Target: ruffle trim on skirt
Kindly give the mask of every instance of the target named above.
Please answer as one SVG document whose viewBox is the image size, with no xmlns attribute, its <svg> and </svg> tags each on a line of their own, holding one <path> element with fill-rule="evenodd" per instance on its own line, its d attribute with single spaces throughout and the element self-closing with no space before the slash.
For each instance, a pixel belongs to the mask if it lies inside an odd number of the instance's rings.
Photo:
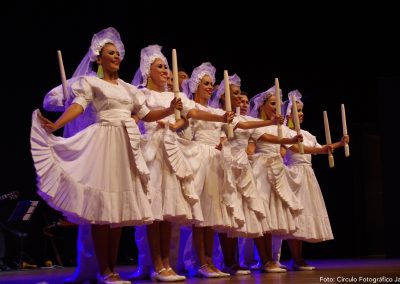
<svg viewBox="0 0 400 284">
<path fill-rule="evenodd" d="M 150 199 L 148 185 L 149 187 L 150 174 L 149 170 L 143 156 L 140 145 L 140 141 L 141 135 L 139 129 L 133 119 L 129 119 L 124 121 L 123 123 L 129 137 L 129 140 L 134 158 L 137 171 L 138 171 L 145 193 Z"/>
<path fill-rule="evenodd" d="M 199 196 L 197 195 L 193 186 L 193 172 L 192 167 L 189 163 L 183 152 L 184 144 L 186 140 L 182 139 L 178 143 L 177 134 L 169 130 L 169 125 L 166 123 L 163 142 L 168 162 L 173 171 L 181 182 L 182 193 L 187 201 L 191 204 L 193 204 L 199 201 Z M 187 142 L 194 143 L 189 141 Z"/>
<path fill-rule="evenodd" d="M 40 124 L 38 117 L 38 110 L 33 112 L 31 134 L 31 151 L 37 174 L 38 190 L 38 194 L 54 209 L 62 212 L 70 221 L 82 224 L 109 224 L 113 226 L 144 225 L 152 222 L 153 218 L 148 198 L 143 189 L 135 190 L 129 190 L 118 192 L 111 192 L 79 183 L 67 174 L 56 159 L 49 139 L 52 134 L 48 134 Z"/>
<path fill-rule="evenodd" d="M 252 169 L 249 162 L 246 151 L 239 150 L 234 157 L 233 171 L 236 171 L 236 179 L 237 191 L 243 196 L 244 202 L 248 207 L 251 210 L 255 212 L 258 218 L 266 218 L 266 213 L 262 201 L 259 197 L 257 193 L 257 189 L 254 180 Z"/>
<path fill-rule="evenodd" d="M 260 176 L 259 171 L 262 170 L 267 170 L 267 176 L 272 188 L 275 192 L 281 199 L 284 204 L 288 206 L 291 211 L 296 215 L 300 214 L 303 209 L 302 204 L 291 189 L 289 184 L 284 180 L 287 179 L 285 167 L 281 158 L 279 155 L 267 155 L 263 153 L 260 153 L 253 155 L 253 170 L 255 176 Z M 260 163 L 260 166 L 255 166 Z"/>
<path fill-rule="evenodd" d="M 222 198 L 221 202 L 226 206 L 226 211 L 233 217 L 232 224 L 232 228 L 242 228 L 245 224 L 245 219 L 242 208 L 237 206 L 237 190 L 236 181 L 232 171 L 233 160 L 230 142 L 224 141 L 222 147 L 220 158 L 221 166 L 223 168 L 224 176 Z"/>
<path fill-rule="evenodd" d="M 299 239 L 304 241 L 313 243 L 325 241 L 334 239 L 329 220 L 328 216 L 317 216 L 307 215 L 301 214 L 296 220 L 296 224 L 299 229 L 292 234 L 292 238 Z"/>
</svg>

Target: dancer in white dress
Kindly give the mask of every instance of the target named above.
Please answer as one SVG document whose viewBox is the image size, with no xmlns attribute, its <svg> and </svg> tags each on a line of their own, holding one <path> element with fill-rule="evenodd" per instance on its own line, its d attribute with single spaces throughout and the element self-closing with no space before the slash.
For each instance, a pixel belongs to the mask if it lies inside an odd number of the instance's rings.
<svg viewBox="0 0 400 284">
<path fill-rule="evenodd" d="M 260 257 L 260 270 L 268 272 L 286 272 L 279 264 L 273 261 L 272 248 L 272 234 L 287 235 L 296 231 L 295 219 L 303 208 L 301 204 L 292 191 L 286 168 L 281 155 L 280 148 L 287 145 L 272 144 L 256 138 L 260 135 L 266 133 L 276 135 L 278 126 L 274 125 L 256 129 L 248 146 L 248 154 L 251 154 L 253 172 L 259 195 L 262 200 L 264 205 L 269 212 L 270 231 L 265 233 L 262 237 L 255 239 L 256 246 Z M 272 87 L 266 91 L 259 94 L 252 98 L 250 103 L 251 107 L 250 114 L 252 117 L 261 118 L 265 120 L 272 120 L 276 115 L 276 104 L 275 87 Z M 283 137 L 294 137 L 297 133 L 282 125 Z"/>
<path fill-rule="evenodd" d="M 102 283 L 131 283 L 120 279 L 119 275 L 114 272 L 122 226 L 145 224 L 151 223 L 154 219 L 149 200 L 149 171 L 143 158 L 140 146 L 140 132 L 131 116 L 135 114 L 143 120 L 154 121 L 172 114 L 175 107 L 182 108 L 181 100 L 172 100 L 169 107 L 151 112 L 146 106 L 144 94 L 135 87 L 118 78 L 118 70 L 124 54 L 124 46 L 115 28 L 108 31 L 112 36 L 101 37 L 93 36 L 88 59 L 102 67 L 104 76 L 102 79 L 91 76 L 84 76 L 72 85 L 72 91 L 76 96 L 72 103 L 59 119 L 54 123 L 45 118 L 37 110 L 33 114 L 31 137 L 31 150 L 38 178 L 38 193 L 50 206 L 60 211 L 70 220 L 78 224 L 92 224 L 92 235 L 100 273 L 98 281 Z M 57 137 L 49 133 L 62 127 L 80 115 L 91 102 L 97 115 L 97 122 L 69 138 Z"/>
<path fill-rule="evenodd" d="M 333 236 L 323 196 L 311 164 L 311 154 L 327 154 L 337 148 L 342 147 L 349 142 L 349 136 L 343 136 L 341 140 L 330 145 L 321 145 L 317 142 L 316 137 L 305 130 L 300 130 L 304 138 L 304 154 L 299 154 L 298 145 L 293 145 L 287 149 L 285 159 L 292 181 L 292 189 L 304 208 L 300 215 L 296 219 L 296 227 L 298 228 L 295 232 L 291 233 L 292 239 L 288 239 L 289 247 L 292 255 L 291 268 L 295 270 L 313 270 L 316 268 L 307 264 L 304 260 L 302 254 L 302 241 L 313 242 L 318 242 L 332 240 Z M 285 111 L 288 121 L 288 125 L 294 127 L 293 122 L 292 103 L 291 96 L 294 96 L 296 100 L 299 122 L 302 123 L 304 118 L 303 109 L 303 103 L 301 100 L 301 94 L 297 89 L 288 94 L 289 99 L 284 104 Z"/>
<path fill-rule="evenodd" d="M 219 233 L 222 252 L 223 250 L 225 270 L 233 274 L 248 274 L 249 271 L 240 267 L 237 263 L 237 259 L 235 253 L 237 246 L 237 237 L 258 237 L 262 236 L 264 232 L 269 232 L 271 227 L 267 218 L 269 214 L 261 200 L 258 194 L 253 175 L 251 166 L 247 157 L 246 150 L 249 138 L 254 134 L 254 128 L 262 127 L 275 124 L 279 121 L 283 121 L 283 117 L 276 117 L 274 120 L 266 121 L 248 116 L 241 115 L 236 118 L 238 121 L 235 126 L 234 139 L 229 139 L 230 148 L 222 148 L 223 156 L 229 159 L 226 163 L 231 165 L 231 167 L 226 167 L 230 172 L 226 175 L 229 177 L 225 186 L 226 195 L 230 197 L 225 199 L 235 212 L 234 214 L 238 216 L 242 215 L 245 222 L 241 228 L 229 232 L 230 239 L 227 234 Z M 229 77 L 231 99 L 233 107 L 240 107 L 240 79 L 236 74 Z M 265 133 L 261 133 L 256 139 L 260 139 L 270 143 L 285 143 L 290 144 L 302 137 L 284 138 L 279 140 L 277 136 Z M 224 105 L 225 86 L 222 81 L 217 92 L 212 101 L 211 106 L 216 107 Z M 229 149 L 231 153 L 224 153 Z"/>
<path fill-rule="evenodd" d="M 193 225 L 192 232 L 192 238 L 188 239 L 184 255 L 185 264 L 188 271 L 196 271 L 198 276 L 209 278 L 225 277 L 230 275 L 219 270 L 213 263 L 213 255 L 214 237 L 215 231 L 225 232 L 236 226 L 233 214 L 231 214 L 229 209 L 223 202 L 223 186 L 224 172 L 222 167 L 220 147 L 221 137 L 226 137 L 223 128 L 223 124 L 219 122 L 211 122 L 196 120 L 191 120 L 190 125 L 194 140 L 198 148 L 198 154 L 191 159 L 191 164 L 196 164 L 200 163 L 200 167 L 196 171 L 194 182 L 196 193 L 199 196 L 204 218 L 204 222 L 199 225 Z M 202 64 L 194 69 L 189 80 L 184 81 L 183 88 L 188 97 L 194 100 L 197 108 L 220 115 L 224 113 L 220 108 L 216 109 L 207 105 L 210 98 L 215 80 L 215 69 L 210 62 L 202 63 Z"/>
<path fill-rule="evenodd" d="M 172 114 L 160 123 L 144 123 L 143 128 L 145 132 L 143 137 L 145 157 L 151 174 L 150 189 L 152 210 L 156 221 L 147 227 L 147 236 L 154 270 L 152 278 L 159 281 L 170 281 L 185 280 L 184 276 L 177 275 L 170 266 L 169 255 L 170 251 L 171 223 L 190 224 L 200 223 L 204 221 L 199 199 L 193 187 L 194 173 L 185 156 L 195 154 L 197 148 L 192 142 L 182 139 L 169 129 L 169 125 L 176 124 L 175 118 Z M 140 67 L 135 76 L 133 84 L 146 87 L 142 89 L 146 96 L 146 105 L 151 109 L 158 109 L 164 107 L 167 101 L 174 97 L 173 93 L 166 91 L 168 65 L 165 57 L 161 51 L 161 47 L 157 45 L 151 45 L 142 49 Z M 183 108 L 181 114 L 183 118 L 190 118 L 211 121 L 225 122 L 233 119 L 232 112 L 221 115 L 212 114 L 195 108 L 194 102 L 187 99 L 185 94 L 181 93 Z M 185 153 L 181 149 L 179 143 L 186 144 Z M 139 252 L 148 248 L 138 245 Z M 188 148 L 188 143 L 193 144 L 192 149 Z"/>
<path fill-rule="evenodd" d="M 76 284 L 83 283 L 86 281 L 93 282 L 97 282 L 96 278 L 98 271 L 97 263 L 94 248 L 91 231 L 91 226 L 88 224 L 81 224 L 78 226 L 77 247 L 77 266 L 73 275 L 63 280 L 63 284 Z M 91 63 L 88 59 L 88 55 L 85 55 L 78 67 L 75 71 L 71 79 L 67 80 L 67 93 L 64 97 L 63 90 L 63 86 L 59 85 L 48 92 L 44 98 L 43 107 L 45 110 L 57 112 L 63 112 L 69 107 L 75 97 L 70 87 L 72 83 L 76 81 L 81 76 L 96 76 L 96 73 L 86 66 L 82 66 Z M 65 125 L 63 129 L 63 137 L 70 137 L 92 124 L 96 122 L 96 114 L 91 103 L 89 104 L 84 113 Z M 108 28 L 96 34 L 95 36 L 103 38 L 112 36 L 112 28 Z"/>
<path fill-rule="evenodd" d="M 147 232 L 146 226 L 137 226 L 135 229 L 135 239 L 138 250 L 138 264 L 137 269 L 128 277 L 131 281 L 151 279 L 152 262 L 149 248 L 148 247 Z M 180 244 L 181 242 L 186 243 L 187 236 L 189 233 L 185 230 L 180 228 L 180 224 L 172 223 L 171 226 L 171 248 L 169 257 L 171 267 L 176 271 L 184 270 L 182 262 L 179 262 L 179 255 L 181 250 L 183 250 Z M 169 68 L 168 72 L 167 83 L 167 92 L 173 92 L 173 73 Z M 178 132 L 178 135 L 186 139 L 191 140 L 192 136 L 189 126 L 183 130 Z M 143 125 L 139 122 L 142 125 L 141 130 L 145 133 Z M 140 84 L 142 82 L 136 82 L 136 84 Z"/>
</svg>

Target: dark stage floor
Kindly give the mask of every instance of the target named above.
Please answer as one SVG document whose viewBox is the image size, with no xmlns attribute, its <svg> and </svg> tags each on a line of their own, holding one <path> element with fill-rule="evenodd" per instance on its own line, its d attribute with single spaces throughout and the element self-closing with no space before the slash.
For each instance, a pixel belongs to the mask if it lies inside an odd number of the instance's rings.
<svg viewBox="0 0 400 284">
<path fill-rule="evenodd" d="M 269 283 L 273 284 L 282 283 L 294 283 L 298 284 L 307 283 L 307 284 L 320 283 L 400 283 L 400 259 L 337 259 L 333 260 L 309 260 L 310 264 L 317 266 L 318 270 L 310 272 L 289 271 L 286 273 L 263 273 L 255 272 L 250 276 L 233 277 L 222 279 L 207 279 L 191 278 L 187 279 L 186 283 L 210 283 L 214 284 L 221 283 Z M 74 268 L 70 267 L 69 268 L 51 269 L 53 270 L 43 269 L 17 270 L 6 272 L 0 272 L 0 284 L 16 283 L 61 284 L 63 279 L 73 273 Z M 132 271 L 134 267 L 126 266 L 121 266 L 117 269 L 123 277 L 127 277 Z M 137 283 L 151 283 L 151 281 L 138 281 Z M 288 264 L 284 260 L 283 264 Z"/>
</svg>

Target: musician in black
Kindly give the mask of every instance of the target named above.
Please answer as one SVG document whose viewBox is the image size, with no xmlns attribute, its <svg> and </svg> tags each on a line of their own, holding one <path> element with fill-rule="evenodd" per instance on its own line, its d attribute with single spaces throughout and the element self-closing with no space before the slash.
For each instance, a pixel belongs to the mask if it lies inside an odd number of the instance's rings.
<svg viewBox="0 0 400 284">
<path fill-rule="evenodd" d="M 1 217 L 0 218 L 0 272 L 3 271 L 10 271 L 11 269 L 5 262 L 6 251 L 5 238 L 5 234 L 6 228 L 4 224 L 1 222 L 3 221 Z M 19 193 L 18 191 L 13 191 L 5 194 L 0 194 L 0 202 L 2 202 L 8 200 L 12 200 L 17 198 Z M 4 209 L 5 206 L 2 203 L 1 208 Z M 2 213 L 4 213 L 2 209 Z M 3 214 L 0 215 L 3 216 Z"/>
<path fill-rule="evenodd" d="M 0 271 L 10 271 L 11 269 L 10 267 L 5 264 L 4 260 L 6 252 L 6 251 L 4 232 L 3 226 L 0 221 Z"/>
</svg>

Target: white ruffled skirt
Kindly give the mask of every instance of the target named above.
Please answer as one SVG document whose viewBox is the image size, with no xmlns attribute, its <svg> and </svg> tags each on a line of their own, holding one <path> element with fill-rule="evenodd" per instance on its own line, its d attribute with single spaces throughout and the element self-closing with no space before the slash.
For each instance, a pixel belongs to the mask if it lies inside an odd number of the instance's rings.
<svg viewBox="0 0 400 284">
<path fill-rule="evenodd" d="M 292 189 L 304 208 L 300 215 L 296 219 L 296 223 L 297 231 L 292 234 L 294 238 L 303 240 L 309 242 L 319 242 L 334 239 L 327 211 L 320 187 L 319 185 L 313 169 L 309 164 L 288 166 L 291 180 L 294 185 Z"/>
<path fill-rule="evenodd" d="M 231 230 L 228 234 L 229 237 L 257 237 L 262 236 L 265 231 L 270 231 L 271 225 L 266 217 L 269 215 L 268 208 L 265 208 L 258 194 L 252 171 L 252 169 L 245 151 L 241 149 L 233 149 L 229 147 L 223 147 L 222 152 L 223 158 L 222 160 L 225 173 L 223 201 L 230 207 L 233 212 L 235 219 L 239 226 L 236 230 Z"/>
<path fill-rule="evenodd" d="M 201 206 L 204 218 L 204 222 L 200 226 L 208 226 L 219 232 L 226 232 L 232 229 L 239 227 L 234 217 L 233 212 L 223 201 L 224 185 L 224 172 L 221 161 L 221 151 L 216 149 L 215 146 L 208 145 L 196 141 L 195 143 L 198 149 L 197 155 L 192 155 L 189 159 L 194 175 L 194 186 L 196 194 L 200 199 Z M 195 166 L 199 163 L 198 167 Z M 185 151 L 186 154 L 189 151 Z"/>
<path fill-rule="evenodd" d="M 268 220 L 269 218 L 270 230 L 265 233 L 270 233 L 284 235 L 291 234 L 297 230 L 296 223 L 296 218 L 303 209 L 303 207 L 291 189 L 291 183 L 287 176 L 287 171 L 280 155 L 278 154 L 273 154 L 257 153 L 251 157 L 253 172 L 257 187 L 258 193 L 263 203 L 265 210 L 270 213 L 267 217 Z"/>
<path fill-rule="evenodd" d="M 149 190 L 153 215 L 156 220 L 166 220 L 184 225 L 195 224 L 199 224 L 204 220 L 199 199 L 194 189 L 194 182 L 192 169 L 183 152 L 180 143 L 185 143 L 188 145 L 193 142 L 180 138 L 166 126 L 166 128 L 160 128 L 150 134 L 144 135 L 141 143 L 143 150 L 145 160 L 150 171 L 150 179 Z M 189 151 L 196 151 L 196 147 L 193 146 Z"/>
<path fill-rule="evenodd" d="M 150 175 L 139 146 L 140 134 L 136 124 L 129 116 L 108 122 L 99 122 L 88 127 L 69 138 L 58 137 L 47 133 L 40 123 L 37 116 L 38 110 L 33 112 L 31 134 L 31 151 L 37 175 L 38 193 L 51 207 L 63 213 L 70 221 L 80 224 L 109 224 L 113 226 L 124 226 L 148 224 L 154 220 L 150 205 L 148 185 Z"/>
</svg>

